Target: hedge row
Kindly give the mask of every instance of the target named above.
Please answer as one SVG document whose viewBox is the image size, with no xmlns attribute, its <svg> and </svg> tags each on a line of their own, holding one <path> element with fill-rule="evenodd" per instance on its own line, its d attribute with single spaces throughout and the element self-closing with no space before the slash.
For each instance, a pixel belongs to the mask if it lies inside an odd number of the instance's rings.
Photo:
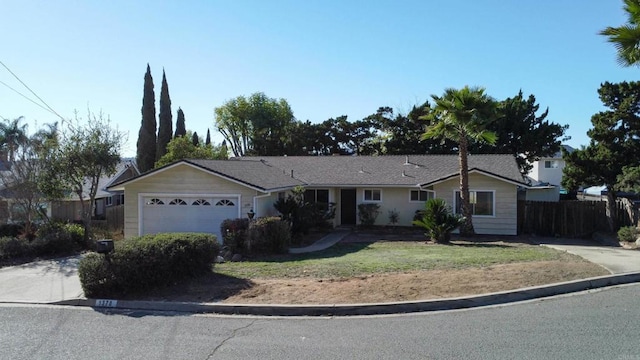
<svg viewBox="0 0 640 360">
<path fill-rule="evenodd" d="M 0 260 L 21 259 L 35 258 L 43 256 L 55 256 L 72 254 L 89 247 L 83 240 L 83 227 L 76 224 L 54 223 L 49 223 L 40 227 L 36 234 L 36 238 L 30 241 L 24 238 L 20 238 L 11 236 L 5 236 L 0 238 Z"/>
<path fill-rule="evenodd" d="M 142 292 L 152 288 L 171 284 L 189 277 L 195 277 L 211 271 L 214 262 L 219 253 L 220 249 L 215 236 L 210 234 L 190 233 L 165 233 L 154 235 L 147 235 L 124 240 L 116 243 L 115 251 L 107 256 L 95 253 L 89 254 L 80 261 L 79 268 L 79 275 L 82 287 L 87 297 L 110 297 Z"/>
</svg>

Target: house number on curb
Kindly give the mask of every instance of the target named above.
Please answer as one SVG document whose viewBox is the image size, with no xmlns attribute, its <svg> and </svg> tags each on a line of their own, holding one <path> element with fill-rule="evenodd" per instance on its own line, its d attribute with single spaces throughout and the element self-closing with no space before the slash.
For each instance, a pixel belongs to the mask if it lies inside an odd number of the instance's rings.
<svg viewBox="0 0 640 360">
<path fill-rule="evenodd" d="M 117 300 L 103 299 L 97 299 L 95 303 L 95 306 L 98 307 L 116 307 L 117 305 Z"/>
</svg>

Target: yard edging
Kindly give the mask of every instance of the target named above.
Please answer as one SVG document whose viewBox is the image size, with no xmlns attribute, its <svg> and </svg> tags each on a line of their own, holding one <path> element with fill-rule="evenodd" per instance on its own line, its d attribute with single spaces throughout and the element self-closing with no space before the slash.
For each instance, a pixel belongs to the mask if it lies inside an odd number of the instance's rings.
<svg viewBox="0 0 640 360">
<path fill-rule="evenodd" d="M 205 303 L 100 299 L 74 299 L 48 303 L 52 305 L 90 307 L 104 310 L 109 309 L 183 312 L 190 313 L 211 313 L 229 315 L 286 316 L 347 316 L 393 314 L 424 312 L 462 309 L 510 303 L 578 292 L 587 290 L 640 282 L 640 271 L 622 274 L 609 275 L 565 282 L 472 296 L 432 300 L 365 304 L 326 304 L 322 305 L 238 304 Z"/>
</svg>

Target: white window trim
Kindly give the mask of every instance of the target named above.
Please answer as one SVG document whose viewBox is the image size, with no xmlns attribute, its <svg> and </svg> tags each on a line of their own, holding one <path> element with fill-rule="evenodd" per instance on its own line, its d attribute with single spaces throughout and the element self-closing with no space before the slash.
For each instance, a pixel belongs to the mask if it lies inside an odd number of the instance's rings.
<svg viewBox="0 0 640 360">
<path fill-rule="evenodd" d="M 496 192 L 495 190 L 475 189 L 469 189 L 469 192 L 491 192 L 492 194 L 492 215 L 480 215 L 472 214 L 472 217 L 485 218 L 495 218 L 496 216 L 496 195 L 495 197 Z M 461 189 L 454 189 L 453 192 L 453 205 L 454 203 L 453 209 L 454 213 L 457 206 L 457 198 L 456 193 L 461 191 L 459 190 Z"/>
<path fill-rule="evenodd" d="M 427 201 L 416 200 L 412 200 L 411 197 L 411 193 L 414 191 L 418 191 L 430 193 L 432 194 L 432 198 L 436 198 L 436 192 L 432 190 L 414 189 L 410 189 L 409 192 L 409 203 L 424 203 Z M 418 198 L 419 200 L 419 196 L 418 194 Z"/>
<path fill-rule="evenodd" d="M 366 189 L 363 189 L 362 196 L 363 202 L 368 203 L 379 203 L 383 202 L 383 193 L 382 189 L 378 188 L 370 188 Z M 365 196 L 366 191 L 372 191 L 372 198 L 373 196 L 373 191 L 378 191 L 380 194 L 380 198 L 379 200 L 375 200 L 371 199 L 372 200 L 367 200 Z"/>
</svg>

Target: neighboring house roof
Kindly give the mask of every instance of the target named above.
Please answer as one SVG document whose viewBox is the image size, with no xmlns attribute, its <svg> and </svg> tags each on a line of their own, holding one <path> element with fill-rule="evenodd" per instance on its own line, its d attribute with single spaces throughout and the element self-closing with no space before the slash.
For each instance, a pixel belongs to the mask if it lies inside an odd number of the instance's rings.
<svg viewBox="0 0 640 360">
<path fill-rule="evenodd" d="M 576 150 L 572 147 L 568 145 L 561 145 L 564 149 L 566 151 L 569 153 L 571 153 Z M 562 159 L 562 150 L 557 152 L 550 158 L 552 158 Z"/>
<path fill-rule="evenodd" d="M 109 191 L 107 190 L 111 185 L 125 180 L 138 175 L 139 173 L 134 159 L 130 158 L 123 158 L 120 163 L 116 166 L 115 173 L 110 175 L 104 175 L 99 179 L 97 192 L 95 198 L 98 199 L 113 195 L 113 191 Z M 90 184 L 86 183 L 83 188 L 83 193 L 85 198 L 88 199 L 88 195 L 90 190 Z M 63 200 L 69 200 L 74 201 L 78 200 L 77 194 L 71 193 L 69 197 Z"/>
<path fill-rule="evenodd" d="M 109 190 L 122 190 L 125 184 L 131 183 L 181 164 L 186 164 L 255 189 L 266 192 L 290 188 L 297 186 L 352 186 L 419 187 L 445 180 L 458 175 L 458 155 L 397 155 L 395 156 L 283 156 L 251 157 L 233 158 L 229 160 L 181 160 L 130 179 L 112 185 Z M 519 171 L 514 155 L 502 154 L 469 155 L 469 170 L 522 186 L 527 186 Z"/>
<path fill-rule="evenodd" d="M 436 182 L 459 174 L 458 155 L 390 155 L 388 156 L 294 156 L 272 157 L 252 157 L 234 158 L 230 162 L 238 162 L 262 160 L 267 164 L 281 169 L 310 186 L 392 186 L 415 187 Z M 524 186 L 526 186 L 513 155 L 505 154 L 492 154 L 488 155 L 469 155 L 469 171 L 476 171 Z"/>
</svg>

